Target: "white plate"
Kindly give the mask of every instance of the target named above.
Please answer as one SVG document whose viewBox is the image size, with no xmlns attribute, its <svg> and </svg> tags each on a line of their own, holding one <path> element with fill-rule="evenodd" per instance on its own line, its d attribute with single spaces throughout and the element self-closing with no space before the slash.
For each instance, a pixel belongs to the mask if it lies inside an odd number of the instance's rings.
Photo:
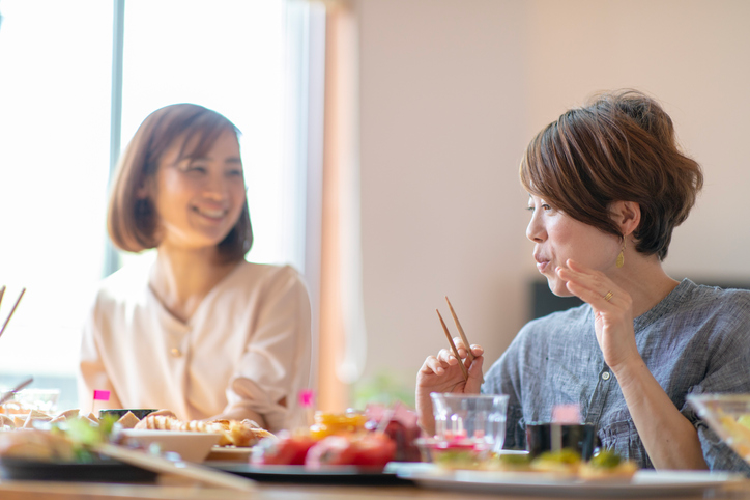
<svg viewBox="0 0 750 500">
<path fill-rule="evenodd" d="M 209 453 L 205 460 L 208 461 L 249 461 L 250 456 L 252 453 L 253 447 L 246 447 L 220 446 L 216 445 L 211 448 Z"/>
<path fill-rule="evenodd" d="M 222 436 L 218 434 L 164 430 L 142 429 L 121 429 L 121 433 L 124 437 L 126 442 L 135 442 L 147 448 L 151 443 L 158 443 L 162 451 L 177 452 L 184 461 L 201 463 L 208 454 L 212 447 L 218 443 Z"/>
<path fill-rule="evenodd" d="M 583 480 L 575 478 L 562 478 L 553 474 L 529 472 L 461 471 L 451 471 L 438 469 L 426 470 L 413 470 L 403 469 L 398 471 L 399 477 L 409 479 L 426 488 L 503 494 L 542 495 L 571 497 L 596 496 L 649 496 L 698 494 L 708 491 L 720 489 L 732 484 L 744 482 L 744 475 L 698 471 L 640 471 L 630 480 Z"/>
</svg>

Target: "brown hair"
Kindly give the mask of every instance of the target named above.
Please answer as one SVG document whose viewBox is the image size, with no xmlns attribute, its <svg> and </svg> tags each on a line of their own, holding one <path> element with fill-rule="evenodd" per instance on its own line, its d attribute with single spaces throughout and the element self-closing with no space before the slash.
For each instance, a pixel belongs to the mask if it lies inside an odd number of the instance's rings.
<svg viewBox="0 0 750 500">
<path fill-rule="evenodd" d="M 622 90 L 595 96 L 588 106 L 569 110 L 541 131 L 528 145 L 520 167 L 521 183 L 527 191 L 543 198 L 557 209 L 577 220 L 623 238 L 622 232 L 609 215 L 610 204 L 615 201 L 632 201 L 640 204 L 641 220 L 635 232 L 636 250 L 647 255 L 657 254 L 662 261 L 666 257 L 673 228 L 685 221 L 703 184 L 703 176 L 699 165 L 681 152 L 677 145 L 671 119 L 655 100 L 636 90 Z"/>
<path fill-rule="evenodd" d="M 226 131 L 239 132 L 233 123 L 221 114 L 195 104 L 177 104 L 161 108 L 153 112 L 144 120 L 122 156 L 116 172 L 109 202 L 108 219 L 108 230 L 113 243 L 123 251 L 137 252 L 156 247 L 159 243 L 155 234 L 159 223 L 153 200 L 138 194 L 153 178 L 163 155 L 177 140 L 183 141 L 180 156 L 199 157 L 205 155 L 217 138 Z M 229 262 L 242 259 L 252 246 L 253 234 L 247 199 L 236 224 L 217 248 L 222 261 Z M 189 143 L 191 151 L 184 151 Z"/>
</svg>

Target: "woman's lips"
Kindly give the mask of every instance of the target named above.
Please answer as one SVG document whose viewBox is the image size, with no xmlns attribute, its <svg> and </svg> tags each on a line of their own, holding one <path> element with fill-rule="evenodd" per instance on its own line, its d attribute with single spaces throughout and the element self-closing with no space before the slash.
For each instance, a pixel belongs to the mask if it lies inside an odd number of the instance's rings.
<svg viewBox="0 0 750 500">
<path fill-rule="evenodd" d="M 549 264 L 549 261 L 543 261 L 545 260 L 541 261 L 538 261 L 537 266 L 538 269 L 540 273 L 544 274 L 544 273 L 547 268 Z"/>
</svg>

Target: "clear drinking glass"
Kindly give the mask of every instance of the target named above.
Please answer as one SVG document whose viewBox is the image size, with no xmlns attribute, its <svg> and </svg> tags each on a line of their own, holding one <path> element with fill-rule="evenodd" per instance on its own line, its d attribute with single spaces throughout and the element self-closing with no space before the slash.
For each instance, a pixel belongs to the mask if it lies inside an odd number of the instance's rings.
<svg viewBox="0 0 750 500">
<path fill-rule="evenodd" d="M 431 393 L 436 429 L 436 443 L 470 445 L 476 450 L 483 449 L 498 451 L 502 448 L 506 433 L 508 395 L 461 394 L 445 393 Z"/>
</svg>

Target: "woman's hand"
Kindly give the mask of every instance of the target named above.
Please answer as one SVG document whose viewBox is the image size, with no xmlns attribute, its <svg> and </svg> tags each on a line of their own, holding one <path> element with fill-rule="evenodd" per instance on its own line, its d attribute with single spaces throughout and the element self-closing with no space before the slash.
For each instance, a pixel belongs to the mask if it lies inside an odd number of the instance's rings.
<svg viewBox="0 0 750 500">
<path fill-rule="evenodd" d="M 595 315 L 595 326 L 597 338 L 605 360 L 608 365 L 616 374 L 620 366 L 641 361 L 635 341 L 633 322 L 632 298 L 625 290 L 619 287 L 603 273 L 587 268 L 568 258 L 567 268 L 558 267 L 556 272 L 560 279 L 566 281 L 568 290 L 593 308 Z"/>
<path fill-rule="evenodd" d="M 430 392 L 479 393 L 483 379 L 483 348 L 476 344 L 471 344 L 471 351 L 474 357 L 473 361 L 468 360 L 466 348 L 460 338 L 456 336 L 454 340 L 461 360 L 457 359 L 449 349 L 443 349 L 435 356 L 429 356 L 417 374 L 415 399 L 416 409 L 420 424 L 428 436 L 434 435 L 434 419 Z M 468 380 L 464 379 L 463 372 L 459 365 L 461 361 L 468 369 Z"/>
</svg>

